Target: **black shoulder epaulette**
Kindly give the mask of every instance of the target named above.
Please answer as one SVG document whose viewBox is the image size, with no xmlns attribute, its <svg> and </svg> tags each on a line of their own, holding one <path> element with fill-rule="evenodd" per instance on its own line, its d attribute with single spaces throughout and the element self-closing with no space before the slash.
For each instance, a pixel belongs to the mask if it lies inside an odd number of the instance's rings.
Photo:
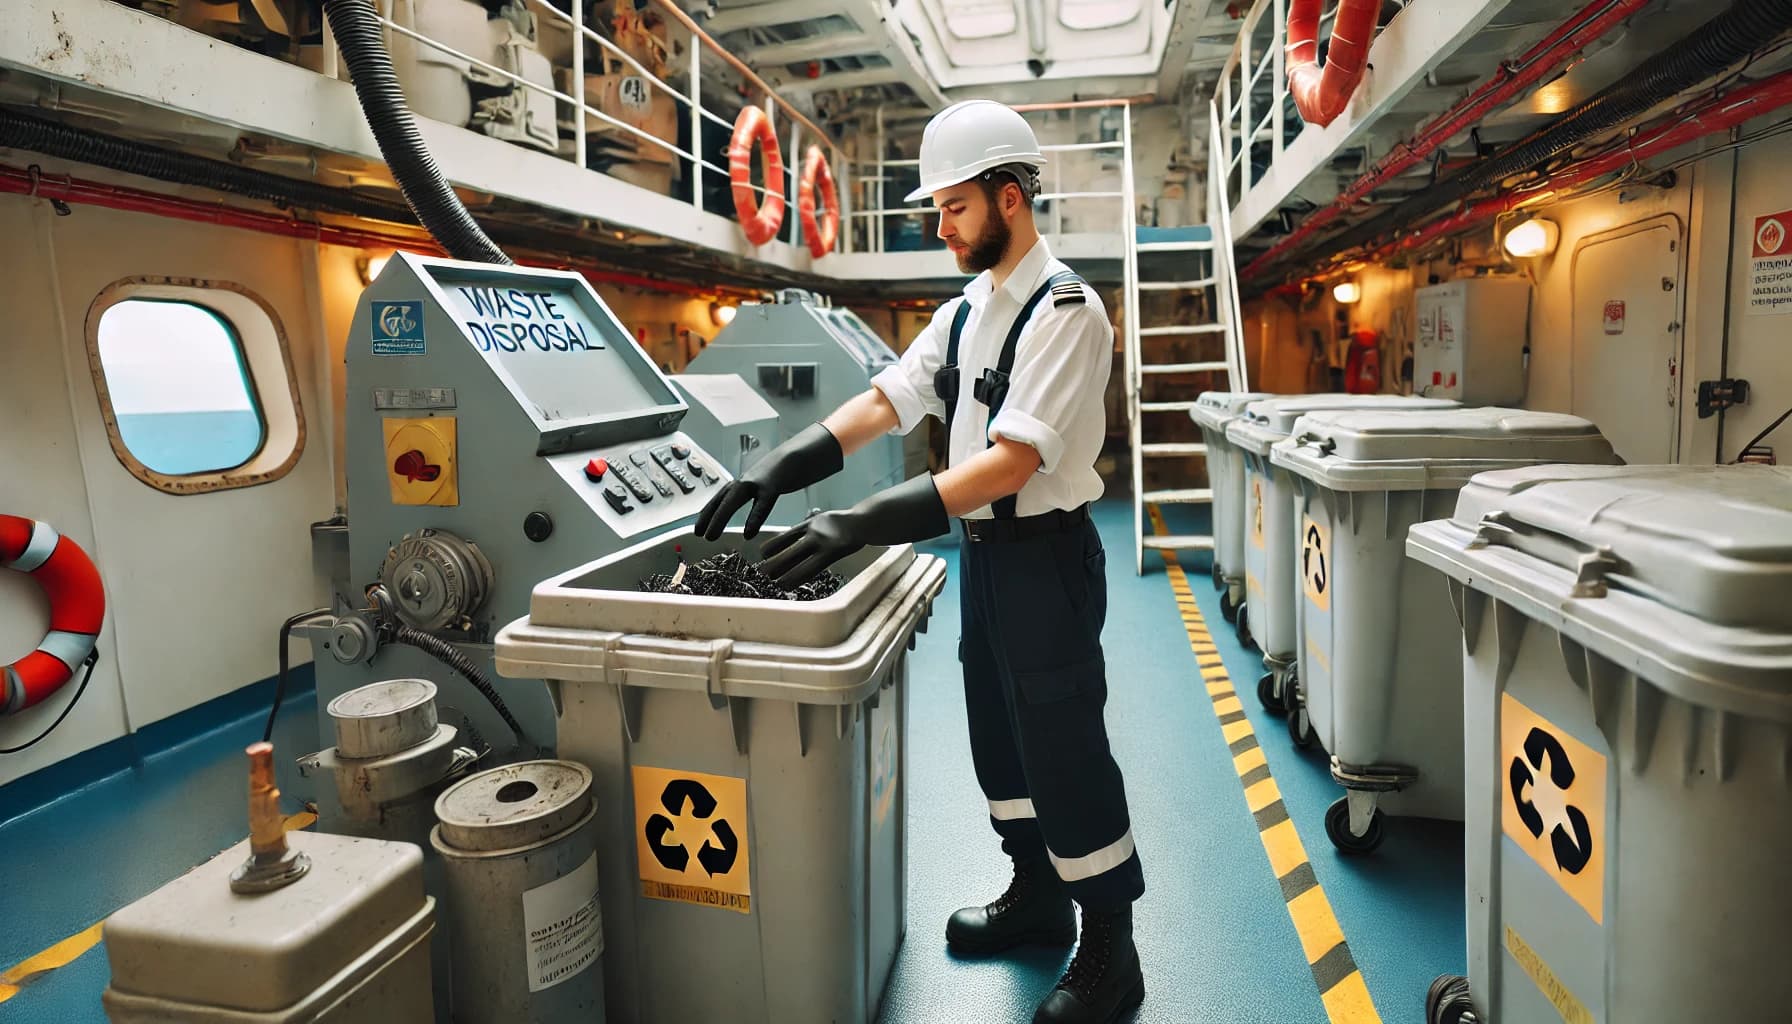
<svg viewBox="0 0 1792 1024">
<path fill-rule="evenodd" d="M 1086 304 L 1086 296 L 1084 290 L 1084 281 L 1079 277 L 1072 276 L 1055 284 L 1051 288 L 1051 295 L 1055 307 Z"/>
</svg>

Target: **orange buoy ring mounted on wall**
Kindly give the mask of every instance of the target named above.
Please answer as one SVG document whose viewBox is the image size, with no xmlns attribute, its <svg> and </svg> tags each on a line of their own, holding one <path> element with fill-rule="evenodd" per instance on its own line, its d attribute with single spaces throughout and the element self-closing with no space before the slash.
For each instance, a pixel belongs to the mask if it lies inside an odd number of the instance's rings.
<svg viewBox="0 0 1792 1024">
<path fill-rule="evenodd" d="M 836 242 L 840 217 L 840 208 L 831 169 L 820 146 L 812 144 L 806 153 L 802 174 L 799 179 L 798 205 L 801 225 L 812 256 L 818 259 L 832 251 Z M 818 182 L 825 211 L 824 221 L 817 225 L 815 192 Z"/>
<path fill-rule="evenodd" d="M 736 212 L 748 240 L 755 245 L 762 245 L 776 237 L 781 226 L 786 204 L 783 188 L 784 170 L 780 148 L 765 112 L 757 106 L 745 106 L 738 115 L 728 152 L 732 193 Z M 762 147 L 766 178 L 766 202 L 761 206 L 751 180 L 752 148 L 755 142 Z"/>
<path fill-rule="evenodd" d="M 104 593 L 99 573 L 88 555 L 73 541 L 59 533 L 47 523 L 10 515 L 0 515 L 0 567 L 31 574 L 44 590 L 51 603 L 50 630 L 34 651 L 0 670 L 0 716 L 12 714 L 44 701 L 71 679 L 74 671 L 91 656 L 104 616 Z"/>
</svg>

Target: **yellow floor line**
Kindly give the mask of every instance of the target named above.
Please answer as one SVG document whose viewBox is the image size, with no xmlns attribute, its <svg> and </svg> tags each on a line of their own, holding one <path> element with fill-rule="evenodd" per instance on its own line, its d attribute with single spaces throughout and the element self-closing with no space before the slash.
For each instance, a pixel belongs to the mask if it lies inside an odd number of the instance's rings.
<svg viewBox="0 0 1792 1024">
<path fill-rule="evenodd" d="M 6 1002 L 51 972 L 75 961 L 99 944 L 102 939 L 103 920 L 74 935 L 59 942 L 0 973 L 0 1005 Z M 307 828 L 316 821 L 316 814 L 309 811 L 303 811 L 287 816 L 284 823 L 287 832 Z"/>
<path fill-rule="evenodd" d="M 1253 731 L 1191 593 L 1188 578 L 1174 553 L 1165 549 L 1161 553 L 1199 672 L 1234 759 L 1248 810 L 1253 814 L 1273 873 L 1281 884 L 1287 909 L 1314 977 L 1331 1024 L 1381 1024 L 1381 1020 L 1332 909 L 1317 880 Z M 1158 507 L 1148 506 L 1153 528 L 1159 536 L 1169 533 Z"/>
</svg>

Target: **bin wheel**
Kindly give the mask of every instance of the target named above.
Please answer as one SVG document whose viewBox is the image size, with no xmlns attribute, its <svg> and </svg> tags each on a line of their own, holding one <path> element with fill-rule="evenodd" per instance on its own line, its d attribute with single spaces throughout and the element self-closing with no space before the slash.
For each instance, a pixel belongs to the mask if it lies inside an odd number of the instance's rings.
<svg viewBox="0 0 1792 1024">
<path fill-rule="evenodd" d="M 1288 699 L 1293 695 L 1285 693 L 1285 699 L 1288 704 L 1287 717 L 1287 728 L 1290 739 L 1297 748 L 1303 750 L 1311 749 L 1316 744 L 1316 735 L 1313 729 L 1310 715 L 1299 700 Z"/>
<path fill-rule="evenodd" d="M 1474 1009 L 1469 995 L 1469 980 L 1465 977 L 1444 975 L 1435 979 L 1431 986 L 1426 999 L 1426 1024 L 1478 1024 L 1479 1018 Z"/>
<path fill-rule="evenodd" d="M 1223 574 L 1223 569 L 1216 560 L 1211 563 L 1211 580 L 1216 591 L 1223 591 L 1227 589 Z"/>
<path fill-rule="evenodd" d="M 1266 672 L 1259 679 L 1257 685 L 1257 694 L 1263 707 L 1273 714 L 1282 714 L 1285 709 L 1281 698 L 1274 693 L 1274 684 L 1275 680 L 1273 672 Z"/>
<path fill-rule="evenodd" d="M 1237 624 L 1240 607 L 1234 604 L 1228 591 L 1222 591 L 1220 606 L 1222 616 L 1225 621 L 1231 624 Z"/>
<path fill-rule="evenodd" d="M 1248 604 L 1239 606 L 1235 625 L 1237 634 L 1241 644 L 1248 649 L 1253 649 L 1257 647 L 1249 625 Z"/>
<path fill-rule="evenodd" d="M 1349 829 L 1350 816 L 1347 798 L 1340 798 L 1328 808 L 1325 818 L 1325 828 L 1328 837 L 1340 852 L 1355 855 L 1372 853 L 1383 841 L 1383 816 L 1378 809 L 1372 812 L 1367 829 L 1362 836 L 1353 835 Z"/>
</svg>

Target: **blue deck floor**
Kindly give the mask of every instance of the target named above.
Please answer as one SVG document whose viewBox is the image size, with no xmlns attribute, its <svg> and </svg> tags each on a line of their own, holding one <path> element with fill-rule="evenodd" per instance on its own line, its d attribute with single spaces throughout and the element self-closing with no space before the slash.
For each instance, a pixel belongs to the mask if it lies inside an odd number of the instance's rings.
<svg viewBox="0 0 1792 1024">
<path fill-rule="evenodd" d="M 1133 576 L 1128 505 L 1105 501 L 1097 516 L 1110 552 L 1108 732 L 1126 781 L 1136 841 L 1144 863 L 1148 890 L 1135 912 L 1148 991 L 1140 1024 L 1322 1024 L 1329 1020 L 1204 686 L 1161 559 L 1148 553 L 1145 576 Z M 260 736 L 259 716 L 233 722 L 0 828 L 0 971 L 77 932 L 242 838 L 244 830 L 244 746 Z M 1067 962 L 1067 955 L 1036 952 L 995 960 L 960 960 L 946 952 L 942 926 L 953 909 L 995 897 L 1007 883 L 1007 870 L 972 773 L 956 654 L 957 588 L 948 585 L 911 661 L 910 850 L 909 928 L 880 1022 L 1026 1022 Z M 1383 1022 L 1418 1022 L 1431 978 L 1464 971 L 1461 826 L 1393 818 L 1385 845 L 1371 858 L 1346 858 L 1335 852 L 1323 833 L 1323 812 L 1340 794 L 1319 755 L 1295 751 L 1280 720 L 1260 709 L 1251 690 L 1261 666 L 1222 622 L 1204 556 L 1195 555 L 1184 567 L 1285 803 Z M 108 977 L 103 948 L 94 949 L 0 1004 L 0 1021 L 39 1024 L 102 1020 L 97 998 Z M 277 742 L 284 760 L 315 748 L 315 708 L 307 694 L 284 713 Z M 940 543 L 929 550 L 955 562 L 955 548 Z"/>
</svg>

